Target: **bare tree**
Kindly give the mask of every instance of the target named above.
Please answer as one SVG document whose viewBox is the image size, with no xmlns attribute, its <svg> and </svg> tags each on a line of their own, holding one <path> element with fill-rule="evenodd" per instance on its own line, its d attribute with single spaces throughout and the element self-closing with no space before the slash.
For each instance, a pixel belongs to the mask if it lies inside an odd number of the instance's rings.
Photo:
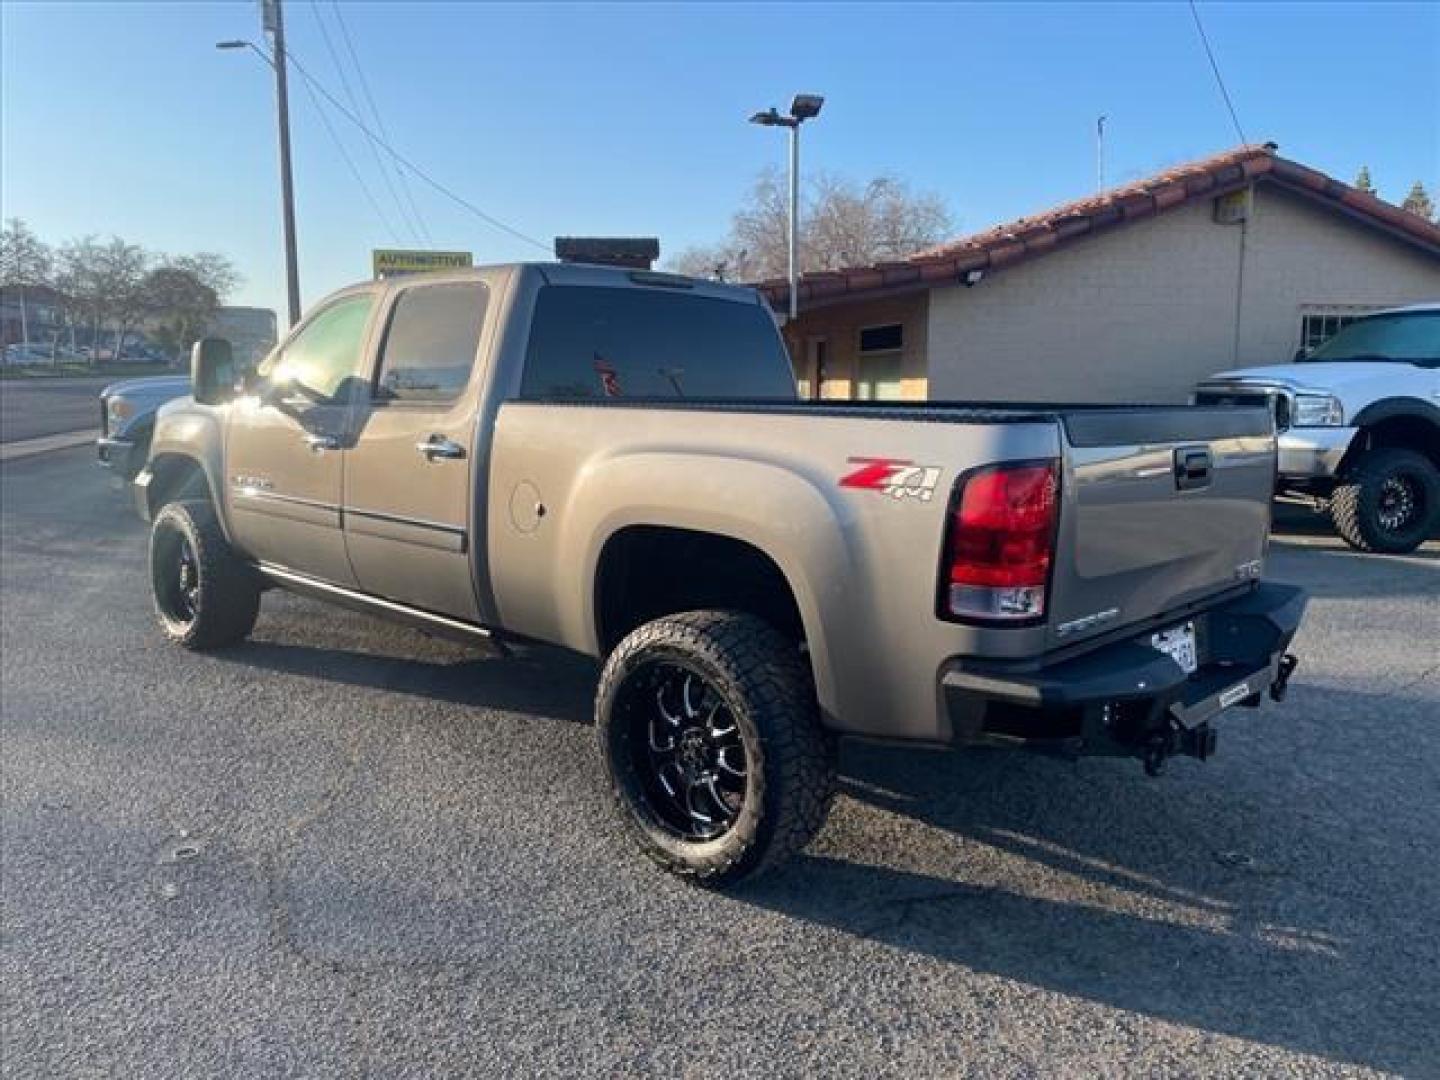
<svg viewBox="0 0 1440 1080">
<path fill-rule="evenodd" d="M 100 326 L 105 314 L 96 269 L 99 262 L 100 244 L 93 235 L 65 242 L 56 253 L 54 283 L 60 295 L 63 316 L 70 333 L 70 344 L 72 348 L 76 345 L 76 328 L 82 326 L 89 328 L 92 343 L 98 344 Z"/>
<path fill-rule="evenodd" d="M 20 308 L 22 341 L 29 342 L 29 323 L 26 290 L 49 284 L 52 271 L 52 254 L 48 246 L 41 241 L 20 218 L 10 218 L 0 232 L 0 285 L 7 290 L 14 289 L 17 294 Z"/>
<path fill-rule="evenodd" d="M 148 306 L 145 285 L 155 258 L 139 245 L 129 243 L 118 237 L 112 237 L 108 243 L 99 247 L 94 273 L 101 311 L 115 333 L 114 360 L 122 359 L 126 335 L 139 324 L 147 313 Z"/>
<path fill-rule="evenodd" d="M 802 271 L 826 270 L 898 259 L 943 241 L 952 227 L 945 203 L 937 194 L 913 194 L 903 181 L 883 175 L 863 184 L 820 173 L 810 180 L 802 202 L 799 259 Z M 787 273 L 788 195 L 784 176 L 773 168 L 759 174 L 745 205 L 734 214 L 729 236 L 718 245 L 688 249 L 671 262 L 672 269 L 699 276 L 751 281 L 782 277 Z"/>
</svg>

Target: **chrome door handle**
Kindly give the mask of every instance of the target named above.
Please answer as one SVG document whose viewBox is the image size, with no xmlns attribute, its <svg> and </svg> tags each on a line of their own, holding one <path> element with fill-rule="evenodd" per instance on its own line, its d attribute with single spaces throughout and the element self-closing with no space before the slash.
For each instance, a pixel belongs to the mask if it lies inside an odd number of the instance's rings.
<svg viewBox="0 0 1440 1080">
<path fill-rule="evenodd" d="M 339 439 L 334 435 L 310 433 L 304 436 L 304 441 L 312 452 L 318 453 L 339 448 Z"/>
<path fill-rule="evenodd" d="M 432 435 L 429 439 L 415 444 L 415 448 L 430 461 L 437 459 L 462 459 L 465 455 L 465 451 L 463 446 L 445 437 L 438 435 Z"/>
</svg>

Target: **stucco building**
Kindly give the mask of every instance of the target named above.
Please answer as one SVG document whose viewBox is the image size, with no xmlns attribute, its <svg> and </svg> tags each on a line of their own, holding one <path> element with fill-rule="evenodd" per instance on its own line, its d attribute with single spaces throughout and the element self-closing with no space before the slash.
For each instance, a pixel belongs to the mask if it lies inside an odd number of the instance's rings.
<svg viewBox="0 0 1440 1080">
<path fill-rule="evenodd" d="M 799 318 L 785 329 L 802 394 L 830 398 L 1183 401 L 1196 380 L 1227 367 L 1289 361 L 1300 347 L 1312 347 L 1360 312 L 1440 297 L 1440 226 L 1276 154 L 1272 145 L 1236 149 L 891 263 L 802 276 Z M 789 303 L 784 280 L 761 285 L 778 312 Z"/>
</svg>

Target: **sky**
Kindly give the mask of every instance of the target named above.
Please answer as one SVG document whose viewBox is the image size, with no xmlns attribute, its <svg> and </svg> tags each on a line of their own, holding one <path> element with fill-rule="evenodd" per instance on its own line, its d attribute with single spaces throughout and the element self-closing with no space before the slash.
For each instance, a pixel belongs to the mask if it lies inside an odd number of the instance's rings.
<svg viewBox="0 0 1440 1080">
<path fill-rule="evenodd" d="M 555 235 L 658 235 L 664 256 L 720 239 L 758 171 L 785 163 L 784 133 L 747 124 L 748 115 L 804 91 L 826 95 L 824 113 L 803 129 L 802 166 L 862 181 L 886 173 L 946 199 L 958 236 L 1083 195 L 1095 187 L 1095 118 L 1106 115 L 1107 182 L 1119 184 L 1240 143 L 1186 4 L 502 4 L 284 0 L 288 44 L 295 61 L 348 108 L 351 102 L 330 50 L 348 64 L 346 32 L 364 70 L 365 86 L 348 67 L 349 91 L 363 110 L 368 89 L 393 148 L 476 207 L 547 247 Z M 232 258 L 245 280 L 231 301 L 285 310 L 272 72 L 252 52 L 214 50 L 219 39 L 262 39 L 256 2 L 133 3 L 0 0 L 0 215 L 24 219 L 46 241 L 113 234 L 164 252 L 218 251 Z M 1248 141 L 1278 141 L 1281 153 L 1348 181 L 1366 164 L 1382 196 L 1398 202 L 1416 179 L 1440 193 L 1440 4 L 1200 3 L 1199 10 Z M 362 134 L 292 73 L 291 98 L 301 289 L 305 304 L 370 274 L 372 247 L 429 247 L 473 251 L 477 263 L 548 257 L 546 251 L 491 226 L 412 175 L 406 180 L 430 244 L 422 244 L 400 181 L 383 175 Z M 326 117 L 381 209 L 372 207 L 325 126 Z"/>
</svg>

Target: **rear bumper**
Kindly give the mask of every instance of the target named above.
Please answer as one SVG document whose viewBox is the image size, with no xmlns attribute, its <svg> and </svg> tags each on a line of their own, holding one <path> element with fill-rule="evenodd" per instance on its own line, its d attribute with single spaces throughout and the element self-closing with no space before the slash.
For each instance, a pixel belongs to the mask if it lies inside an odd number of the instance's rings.
<svg viewBox="0 0 1440 1080">
<path fill-rule="evenodd" d="M 1278 449 L 1277 473 L 1281 478 L 1312 479 L 1332 478 L 1337 475 L 1341 461 L 1358 431 L 1350 427 L 1318 428 L 1293 428 L 1279 434 L 1277 439 Z"/>
<path fill-rule="evenodd" d="M 1208 723 L 1231 705 L 1255 707 L 1267 690 L 1279 701 L 1294 663 L 1286 654 L 1302 616 L 1307 597 L 1299 588 L 1263 581 L 1253 591 L 1185 619 L 1195 625 L 1199 667 L 1188 676 L 1174 660 L 1150 646 L 1149 636 L 1113 643 L 1070 660 L 1039 668 L 1032 662 L 1002 662 L 956 659 L 941 669 L 940 690 L 956 743 L 1019 746 L 1073 755 L 1136 756 L 1157 764 L 1176 752 L 1204 758 L 1214 749 L 1215 737 Z"/>
</svg>

